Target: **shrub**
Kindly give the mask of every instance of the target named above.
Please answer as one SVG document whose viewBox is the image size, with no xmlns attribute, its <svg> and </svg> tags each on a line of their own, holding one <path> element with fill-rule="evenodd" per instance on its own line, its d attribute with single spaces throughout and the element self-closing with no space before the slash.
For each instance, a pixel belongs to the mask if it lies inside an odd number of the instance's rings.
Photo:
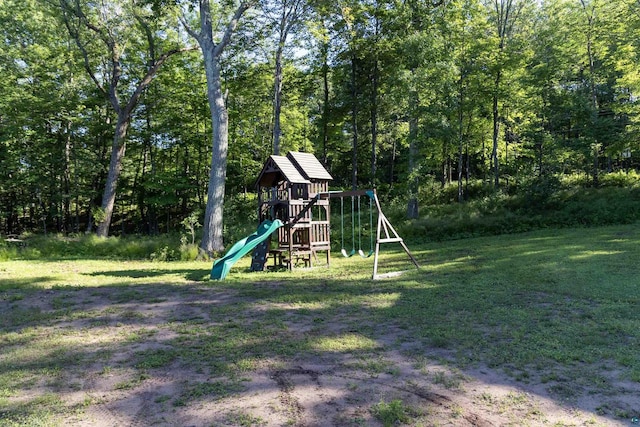
<svg viewBox="0 0 640 427">
<path fill-rule="evenodd" d="M 180 261 L 192 261 L 197 259 L 199 254 L 199 249 L 197 244 L 184 244 L 184 243 L 180 245 Z"/>
<path fill-rule="evenodd" d="M 520 184 L 519 191 L 513 194 L 508 194 L 502 191 L 489 191 L 480 181 L 469 186 L 477 189 L 477 197 L 462 204 L 456 203 L 435 203 L 428 205 L 421 200 L 420 219 L 407 221 L 404 212 L 399 212 L 392 220 L 401 235 L 406 239 L 414 241 L 456 239 L 474 236 L 514 233 L 552 227 L 578 227 L 628 223 L 632 223 L 640 220 L 640 175 L 634 173 L 624 174 L 617 173 L 604 175 L 602 181 L 607 184 L 599 188 L 577 186 L 581 178 L 562 179 L 552 175 L 534 177 Z M 438 200 L 439 196 L 433 196 L 431 200 Z"/>
<path fill-rule="evenodd" d="M 407 408 L 401 400 L 397 399 L 388 403 L 384 401 L 381 401 L 377 404 L 373 405 L 371 411 L 375 418 L 382 422 L 385 427 L 395 426 L 394 425 L 407 423 L 410 421 L 409 412 L 409 408 Z"/>
<path fill-rule="evenodd" d="M 0 261 L 6 261 L 17 258 L 18 250 L 17 248 L 13 247 L 9 247 L 5 244 L 0 243 Z"/>
<path fill-rule="evenodd" d="M 178 235 L 146 236 L 134 236 L 101 238 L 94 235 L 72 235 L 68 236 L 60 235 L 33 235 L 24 238 L 25 247 L 0 249 L 0 258 L 10 259 L 21 258 L 25 259 L 50 258 L 105 258 L 128 259 L 158 259 L 169 260 L 182 258 Z"/>
<path fill-rule="evenodd" d="M 524 182 L 519 193 L 521 194 L 522 206 L 528 206 L 536 210 L 544 210 L 554 207 L 553 201 L 554 201 L 553 197 L 561 188 L 561 181 L 556 175 L 548 174 L 543 174 L 545 175 L 536 176 Z"/>
<path fill-rule="evenodd" d="M 156 251 L 150 254 L 150 259 L 153 261 L 162 261 L 162 262 L 179 260 L 181 257 L 180 251 L 170 248 L 167 246 L 162 246 Z"/>
<path fill-rule="evenodd" d="M 600 177 L 600 185 L 603 187 L 637 187 L 640 183 L 640 174 L 634 170 L 632 170 L 627 172 L 621 171 L 614 172 L 605 174 Z"/>
</svg>

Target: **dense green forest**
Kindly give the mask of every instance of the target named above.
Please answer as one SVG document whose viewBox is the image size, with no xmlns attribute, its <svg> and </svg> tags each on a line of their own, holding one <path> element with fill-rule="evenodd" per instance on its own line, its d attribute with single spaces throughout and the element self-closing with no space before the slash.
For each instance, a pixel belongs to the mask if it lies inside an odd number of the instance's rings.
<svg viewBox="0 0 640 427">
<path fill-rule="evenodd" d="M 429 203 L 465 205 L 480 197 L 516 196 L 533 206 L 570 199 L 567 188 L 597 188 L 615 181 L 628 186 L 639 167 L 640 0 L 261 0 L 234 2 L 170 0 L 0 0 L 0 234 L 95 232 L 105 219 L 105 201 L 112 185 L 113 217 L 103 234 L 164 233 L 182 229 L 186 217 L 203 224 L 215 169 L 224 168 L 225 228 L 241 217 L 250 217 L 253 185 L 267 156 L 292 150 L 314 152 L 334 177 L 335 188 L 377 188 L 381 197 L 420 228 Z M 215 141 L 228 135 L 228 151 L 216 151 Z M 215 101 L 229 121 L 216 121 Z M 214 42 L 208 50 L 207 27 Z"/>
</svg>

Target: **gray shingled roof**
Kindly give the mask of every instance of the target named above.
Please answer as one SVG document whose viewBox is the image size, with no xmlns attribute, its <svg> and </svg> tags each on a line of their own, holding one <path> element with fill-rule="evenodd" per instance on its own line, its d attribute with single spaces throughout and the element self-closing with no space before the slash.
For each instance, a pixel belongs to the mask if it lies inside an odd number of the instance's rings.
<svg viewBox="0 0 640 427">
<path fill-rule="evenodd" d="M 286 179 L 288 181 L 292 183 L 309 183 L 309 181 L 302 176 L 294 164 L 288 158 L 283 156 L 271 155 L 270 157 L 274 162 L 280 170 Z"/>
<path fill-rule="evenodd" d="M 289 152 L 286 157 L 290 159 L 304 177 L 308 179 L 332 180 L 333 178 L 316 157 L 312 153 L 294 152 Z"/>
</svg>

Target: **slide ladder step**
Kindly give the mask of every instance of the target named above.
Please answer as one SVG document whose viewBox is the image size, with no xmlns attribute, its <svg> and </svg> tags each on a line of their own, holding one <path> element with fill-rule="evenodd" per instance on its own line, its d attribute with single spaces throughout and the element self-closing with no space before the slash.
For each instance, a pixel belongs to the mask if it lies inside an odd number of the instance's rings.
<svg viewBox="0 0 640 427">
<path fill-rule="evenodd" d="M 267 239 L 256 246 L 252 254 L 252 262 L 250 268 L 251 271 L 264 271 L 267 260 L 268 254 L 269 244 L 269 240 Z"/>
</svg>

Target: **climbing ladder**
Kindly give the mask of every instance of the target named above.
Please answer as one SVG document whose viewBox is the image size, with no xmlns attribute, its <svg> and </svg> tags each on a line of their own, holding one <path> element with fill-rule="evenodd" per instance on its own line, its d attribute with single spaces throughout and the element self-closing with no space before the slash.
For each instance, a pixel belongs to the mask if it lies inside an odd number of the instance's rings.
<svg viewBox="0 0 640 427">
<path fill-rule="evenodd" d="M 270 239 L 267 239 L 256 246 L 253 251 L 252 256 L 252 262 L 250 268 L 251 271 L 264 271 L 265 266 L 268 256 L 269 249 L 270 243 Z"/>
</svg>

